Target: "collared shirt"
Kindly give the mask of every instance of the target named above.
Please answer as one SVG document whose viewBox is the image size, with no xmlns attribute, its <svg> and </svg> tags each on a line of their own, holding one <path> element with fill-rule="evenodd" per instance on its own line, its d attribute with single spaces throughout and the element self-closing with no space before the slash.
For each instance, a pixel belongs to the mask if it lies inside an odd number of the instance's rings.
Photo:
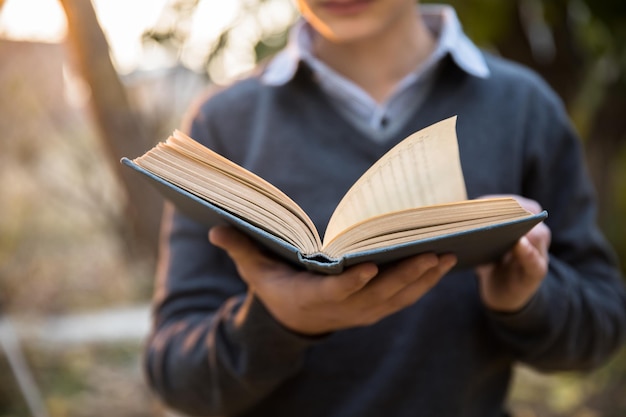
<svg viewBox="0 0 626 417">
<path fill-rule="evenodd" d="M 313 28 L 303 19 L 299 20 L 291 30 L 287 47 L 273 59 L 262 76 L 262 81 L 269 85 L 282 85 L 291 80 L 295 74 L 300 61 L 304 62 L 313 70 L 315 78 L 324 92 L 328 95 L 341 113 L 375 140 L 383 142 L 396 127 L 400 127 L 406 119 L 424 100 L 432 83 L 437 66 L 448 53 L 459 67 L 471 75 L 484 78 L 489 76 L 489 70 L 480 51 L 465 35 L 454 9 L 450 6 L 429 4 L 420 6 L 420 11 L 427 26 L 436 37 L 436 46 L 431 56 L 396 85 L 394 91 L 386 101 L 379 103 L 357 84 L 338 73 L 314 55 L 312 45 Z"/>
</svg>

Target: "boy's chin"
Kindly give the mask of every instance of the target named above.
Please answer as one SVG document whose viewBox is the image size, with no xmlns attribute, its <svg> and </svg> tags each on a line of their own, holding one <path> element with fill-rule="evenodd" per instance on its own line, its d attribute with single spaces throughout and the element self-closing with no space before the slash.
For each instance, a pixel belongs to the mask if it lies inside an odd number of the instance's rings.
<svg viewBox="0 0 626 417">
<path fill-rule="evenodd" d="M 350 44 L 368 41 L 368 40 L 375 39 L 379 32 L 379 28 L 377 26 L 375 21 L 368 21 L 365 19 L 353 19 L 349 21 L 339 22 L 334 22 L 327 24 L 323 27 L 318 29 L 321 35 L 327 40 L 335 44 Z"/>
</svg>

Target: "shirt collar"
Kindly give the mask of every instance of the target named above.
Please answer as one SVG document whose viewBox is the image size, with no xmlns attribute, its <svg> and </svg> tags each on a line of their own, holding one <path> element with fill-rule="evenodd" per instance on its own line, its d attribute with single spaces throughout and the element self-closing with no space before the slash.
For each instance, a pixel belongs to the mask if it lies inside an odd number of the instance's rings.
<svg viewBox="0 0 626 417">
<path fill-rule="evenodd" d="M 455 11 L 451 6 L 430 4 L 425 4 L 418 6 L 426 24 L 437 36 L 437 45 L 434 55 L 441 57 L 449 54 L 457 65 L 467 73 L 480 78 L 487 78 L 490 73 L 481 51 L 463 32 L 461 24 Z M 267 66 L 261 77 L 265 84 L 277 86 L 286 84 L 295 76 L 300 62 L 312 55 L 311 49 L 310 36 L 307 31 L 311 29 L 308 23 L 301 17 L 290 31 L 288 44 Z"/>
</svg>

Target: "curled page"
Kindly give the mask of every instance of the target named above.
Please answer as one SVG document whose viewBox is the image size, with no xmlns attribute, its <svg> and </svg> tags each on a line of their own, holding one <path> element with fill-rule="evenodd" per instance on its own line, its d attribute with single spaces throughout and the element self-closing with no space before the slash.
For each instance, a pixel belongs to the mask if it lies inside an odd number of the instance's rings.
<svg viewBox="0 0 626 417">
<path fill-rule="evenodd" d="M 366 219 L 386 213 L 412 208 L 466 200 L 467 196 L 459 154 L 456 131 L 456 115 L 432 125 L 411 135 L 387 152 L 382 158 L 366 171 L 344 196 L 331 217 L 324 236 L 324 246 L 344 230 Z"/>
</svg>

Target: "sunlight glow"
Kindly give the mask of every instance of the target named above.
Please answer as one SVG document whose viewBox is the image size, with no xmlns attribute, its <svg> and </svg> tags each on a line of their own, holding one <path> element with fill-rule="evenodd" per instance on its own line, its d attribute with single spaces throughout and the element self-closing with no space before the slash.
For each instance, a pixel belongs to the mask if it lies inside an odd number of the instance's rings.
<svg viewBox="0 0 626 417">
<path fill-rule="evenodd" d="M 137 69 L 151 69 L 156 67 L 173 65 L 175 59 L 179 59 L 190 68 L 203 72 L 204 59 L 211 46 L 218 38 L 222 31 L 232 25 L 237 25 L 238 29 L 234 31 L 230 40 L 232 48 L 221 56 L 215 66 L 219 78 L 230 78 L 249 70 L 255 63 L 251 51 L 261 31 L 268 33 L 268 27 L 284 28 L 294 18 L 294 10 L 286 0 L 268 0 L 254 17 L 249 16 L 244 20 L 240 19 L 239 9 L 248 3 L 241 0 L 201 0 L 189 24 L 188 30 L 189 36 L 179 57 L 168 56 L 164 49 L 142 44 L 142 35 L 147 29 L 155 28 L 157 24 L 173 20 L 173 16 L 165 15 L 164 9 L 171 0 L 91 0 L 112 52 L 113 60 L 119 73 L 127 73 Z M 66 34 L 67 24 L 63 10 L 57 0 L 6 0 L 0 11 L 0 38 L 44 42 L 62 42 Z"/>
<path fill-rule="evenodd" d="M 120 72 L 127 72 L 138 67 L 154 66 L 150 59 L 143 54 L 141 36 L 146 29 L 153 27 L 159 18 L 165 5 L 170 0 L 92 0 L 100 23 L 109 43 L 116 64 Z M 0 37 L 17 40 L 48 42 L 62 42 L 66 34 L 67 24 L 63 10 L 57 0 L 6 0 L 0 12 Z M 219 33 L 232 19 L 238 7 L 239 1 L 207 0 L 200 2 L 193 31 L 193 44 L 206 43 L 217 37 Z"/>
<path fill-rule="evenodd" d="M 60 6 L 56 0 L 6 0 L 4 5 L 0 11 L 0 36 L 7 38 L 18 40 L 25 40 L 49 42 L 59 42 L 64 38 L 66 30 L 66 21 L 65 16 Z"/>
<path fill-rule="evenodd" d="M 145 58 L 142 53 L 141 37 L 143 32 L 154 25 L 168 0 L 92 0 L 101 26 L 106 36 L 116 64 L 120 72 L 127 72 L 145 63 L 148 67 L 156 64 L 150 62 L 145 62 Z"/>
</svg>

